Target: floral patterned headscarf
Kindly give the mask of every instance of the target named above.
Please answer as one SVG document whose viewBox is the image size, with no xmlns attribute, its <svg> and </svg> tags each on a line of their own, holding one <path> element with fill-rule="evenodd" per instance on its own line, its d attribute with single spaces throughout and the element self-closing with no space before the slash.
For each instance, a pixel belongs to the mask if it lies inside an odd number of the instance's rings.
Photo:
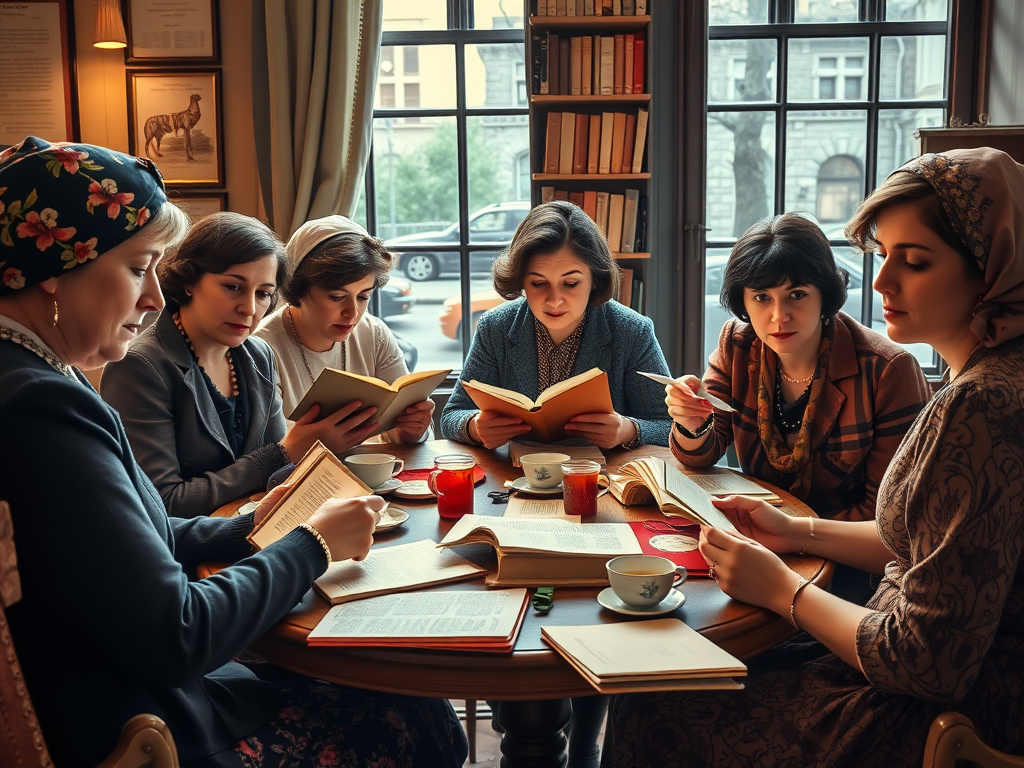
<svg viewBox="0 0 1024 768">
<path fill-rule="evenodd" d="M 0 296 L 7 295 L 57 276 L 104 253 L 136 234 L 167 199 L 162 177 L 153 162 L 89 144 L 51 143 L 35 137 L 28 138 L 0 153 Z"/>
<path fill-rule="evenodd" d="M 973 255 L 982 271 L 987 288 L 975 309 L 971 330 L 986 346 L 993 347 L 1024 334 L 1024 167 L 1004 152 L 988 148 L 924 154 L 896 171 L 914 173 L 926 180 L 936 190 L 946 214 L 968 253 Z"/>
</svg>

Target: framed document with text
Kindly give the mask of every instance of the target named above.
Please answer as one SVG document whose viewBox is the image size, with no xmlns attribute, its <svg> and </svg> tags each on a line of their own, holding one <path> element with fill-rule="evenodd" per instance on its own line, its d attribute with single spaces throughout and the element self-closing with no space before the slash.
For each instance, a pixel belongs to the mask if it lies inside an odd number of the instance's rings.
<svg viewBox="0 0 1024 768">
<path fill-rule="evenodd" d="M 208 64 L 219 63 L 218 16 L 217 0 L 127 0 L 128 18 L 128 45 L 125 56 L 126 62 L 132 64 Z"/>
<path fill-rule="evenodd" d="M 198 192 L 174 190 L 168 189 L 168 199 L 175 204 L 189 216 L 190 220 L 194 223 L 210 214 L 227 210 L 227 192 Z"/>
<path fill-rule="evenodd" d="M 0 147 L 17 143 L 32 134 L 48 141 L 75 141 L 78 137 L 77 103 L 72 67 L 74 52 L 74 36 L 68 33 L 73 23 L 73 3 L 69 0 L 22 0 L 18 2 L 0 2 L 0 90 Z"/>
</svg>

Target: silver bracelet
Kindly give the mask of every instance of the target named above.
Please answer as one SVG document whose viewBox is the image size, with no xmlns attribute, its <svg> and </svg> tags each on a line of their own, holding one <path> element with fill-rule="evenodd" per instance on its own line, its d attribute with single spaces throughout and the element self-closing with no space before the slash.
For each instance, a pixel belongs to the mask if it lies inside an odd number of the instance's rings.
<svg viewBox="0 0 1024 768">
<path fill-rule="evenodd" d="M 327 559 L 327 565 L 330 566 L 332 562 L 332 558 L 329 546 L 319 531 L 317 531 L 314 527 L 307 523 L 300 523 L 297 527 L 305 530 L 312 534 L 323 549 Z"/>
<path fill-rule="evenodd" d="M 705 436 L 714 426 L 714 412 L 712 412 L 701 426 L 692 432 L 684 427 L 679 422 L 675 422 L 675 426 L 681 435 L 689 439 L 698 439 Z"/>
</svg>

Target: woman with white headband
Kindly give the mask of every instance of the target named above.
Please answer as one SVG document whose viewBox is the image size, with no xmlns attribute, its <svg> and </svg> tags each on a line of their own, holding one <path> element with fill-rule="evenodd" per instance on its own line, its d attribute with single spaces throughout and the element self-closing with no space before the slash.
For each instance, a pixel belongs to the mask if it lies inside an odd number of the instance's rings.
<svg viewBox="0 0 1024 768">
<path fill-rule="evenodd" d="M 328 367 L 381 379 L 389 384 L 409 372 L 395 337 L 384 322 L 366 312 L 373 291 L 386 284 L 394 259 L 381 240 L 370 236 L 363 227 L 344 216 L 334 215 L 307 222 L 292 235 L 286 247 L 292 274 L 281 290 L 288 305 L 266 316 L 255 335 L 270 344 L 276 357 L 285 414 L 290 414 L 320 373 Z M 429 399 L 409 407 L 397 420 L 399 425 L 381 435 L 383 442 L 419 442 L 429 438 L 434 403 Z M 370 408 L 349 413 L 352 421 L 364 417 L 349 430 L 346 449 L 360 443 L 379 426 Z M 358 408 L 358 401 L 348 406 Z"/>
</svg>

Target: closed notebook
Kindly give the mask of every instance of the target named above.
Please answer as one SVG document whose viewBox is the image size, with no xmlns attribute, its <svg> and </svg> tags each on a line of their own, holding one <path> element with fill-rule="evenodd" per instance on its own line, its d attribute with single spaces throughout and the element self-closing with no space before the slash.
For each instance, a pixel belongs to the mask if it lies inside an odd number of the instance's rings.
<svg viewBox="0 0 1024 768">
<path fill-rule="evenodd" d="M 397 379 L 391 385 L 379 379 L 332 368 L 325 368 L 288 417 L 292 421 L 299 420 L 313 405 L 320 404 L 319 418 L 326 417 L 354 400 L 360 400 L 363 408 L 375 405 L 378 409 L 373 418 L 381 422 L 374 435 L 395 428 L 397 419 L 411 405 L 425 401 L 450 373 L 451 369 L 425 371 L 408 374 Z"/>
</svg>

